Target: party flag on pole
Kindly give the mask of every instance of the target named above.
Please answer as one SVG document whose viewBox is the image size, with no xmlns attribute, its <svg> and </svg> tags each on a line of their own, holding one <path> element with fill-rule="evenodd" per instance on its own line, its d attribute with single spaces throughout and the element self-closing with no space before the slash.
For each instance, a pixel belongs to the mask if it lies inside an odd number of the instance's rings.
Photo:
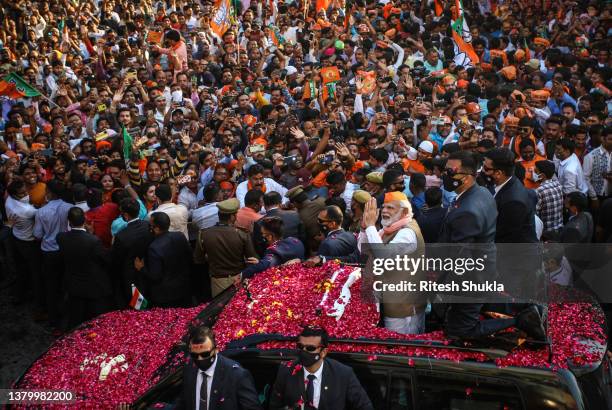
<svg viewBox="0 0 612 410">
<path fill-rule="evenodd" d="M 231 9 L 229 0 L 217 0 L 214 9 L 213 13 L 213 17 L 210 23 L 211 28 L 217 36 L 222 37 L 225 32 L 230 28 L 231 24 Z"/>
<path fill-rule="evenodd" d="M 41 94 L 37 89 L 32 86 L 25 80 L 22 77 L 15 73 L 11 73 L 4 77 L 0 81 L 0 95 L 5 95 L 9 96 L 14 95 L 10 98 L 33 97 L 40 96 Z"/>
<path fill-rule="evenodd" d="M 124 154 L 124 158 L 126 161 L 130 159 L 130 154 L 132 149 L 133 141 L 132 137 L 130 135 L 127 131 L 126 127 L 122 127 L 123 149 Z"/>
<path fill-rule="evenodd" d="M 455 19 L 451 24 L 453 38 L 460 51 L 466 54 L 470 59 L 472 64 L 476 64 L 479 62 L 479 58 L 473 48 L 471 41 L 472 40 L 470 30 L 464 16 L 463 6 L 461 0 L 456 0 L 454 13 Z"/>
</svg>

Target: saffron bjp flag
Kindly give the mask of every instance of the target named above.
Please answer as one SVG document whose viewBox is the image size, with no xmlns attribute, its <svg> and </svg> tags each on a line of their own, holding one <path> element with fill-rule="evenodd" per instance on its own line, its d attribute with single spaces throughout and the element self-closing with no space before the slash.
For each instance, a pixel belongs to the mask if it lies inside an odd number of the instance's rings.
<svg viewBox="0 0 612 410">
<path fill-rule="evenodd" d="M 374 91 L 376 84 L 376 73 L 373 71 L 361 71 L 361 70 L 356 73 L 361 77 L 362 85 L 362 94 L 370 94 Z"/>
<path fill-rule="evenodd" d="M 317 14 L 320 10 L 325 10 L 327 13 L 327 9 L 328 9 L 331 2 L 330 0 L 316 0 L 316 10 Z"/>
<path fill-rule="evenodd" d="M 222 37 L 225 33 L 231 26 L 231 8 L 229 0 L 217 0 L 214 7 L 213 16 L 210 22 L 211 29 L 217 36 Z"/>
<path fill-rule="evenodd" d="M 0 96 L 6 96 L 10 98 L 15 100 L 24 97 L 24 93 L 23 95 L 19 90 L 18 91 L 15 84 L 1 80 L 0 83 Z"/>
<path fill-rule="evenodd" d="M 439 17 L 440 16 L 442 15 L 444 7 L 443 9 L 443 6 L 441 0 L 434 0 L 434 7 L 435 15 Z"/>
<path fill-rule="evenodd" d="M 23 97 L 34 97 L 42 95 L 38 90 L 33 87 L 25 80 L 22 77 L 15 73 L 11 73 L 4 77 L 0 81 L 0 95 L 4 95 L 15 99 Z"/>
<path fill-rule="evenodd" d="M 458 47 L 460 53 L 464 53 L 468 57 L 472 64 L 476 64 L 479 62 L 479 58 L 473 48 L 471 43 L 472 39 L 470 31 L 464 15 L 463 6 L 461 0 L 456 0 L 453 16 L 455 18 L 451 23 L 453 39 Z"/>
<path fill-rule="evenodd" d="M 145 309 L 148 305 L 148 301 L 146 299 L 140 292 L 137 287 L 133 284 L 131 284 L 132 292 L 132 297 L 129 304 L 130 307 L 136 310 L 141 310 Z"/>
</svg>

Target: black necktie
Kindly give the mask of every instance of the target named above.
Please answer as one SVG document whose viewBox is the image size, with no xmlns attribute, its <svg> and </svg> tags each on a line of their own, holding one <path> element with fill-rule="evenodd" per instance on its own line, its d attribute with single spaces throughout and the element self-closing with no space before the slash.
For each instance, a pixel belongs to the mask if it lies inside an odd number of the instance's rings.
<svg viewBox="0 0 612 410">
<path fill-rule="evenodd" d="M 202 410 L 207 410 L 207 380 L 208 376 L 203 372 L 201 372 L 202 376 L 202 383 L 200 389 L 200 398 L 199 409 Z"/>
<path fill-rule="evenodd" d="M 316 375 L 311 374 L 307 376 L 308 382 L 306 392 L 307 399 L 305 405 L 305 409 L 315 409 L 314 402 L 314 380 L 316 379 Z"/>
</svg>

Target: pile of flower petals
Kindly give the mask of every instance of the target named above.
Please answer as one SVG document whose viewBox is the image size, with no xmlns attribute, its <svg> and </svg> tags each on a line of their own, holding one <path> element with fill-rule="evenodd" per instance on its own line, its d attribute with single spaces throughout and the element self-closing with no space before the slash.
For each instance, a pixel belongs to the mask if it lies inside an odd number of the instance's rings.
<svg viewBox="0 0 612 410">
<path fill-rule="evenodd" d="M 27 372 L 18 387 L 30 389 L 44 389 L 72 391 L 78 398 L 71 406 L 78 405 L 89 408 L 109 408 L 121 403 L 131 403 L 160 380 L 155 371 L 167 361 L 167 355 L 185 334 L 190 321 L 202 310 L 203 306 L 191 308 L 154 309 L 143 311 L 126 310 L 112 312 L 98 317 L 72 333 L 57 341 Z M 124 367 L 114 366 L 105 380 L 100 380 L 100 365 L 104 357 L 112 358 L 121 355 L 125 357 Z"/>
<path fill-rule="evenodd" d="M 327 329 L 331 337 L 351 339 L 365 338 L 426 341 L 423 347 L 378 345 L 370 344 L 331 343 L 330 350 L 340 352 L 355 352 L 368 353 L 373 359 L 378 354 L 390 354 L 458 361 L 485 361 L 490 360 L 483 353 L 444 348 L 427 347 L 427 341 L 450 344 L 441 331 L 417 335 L 402 335 L 377 326 L 378 314 L 374 305 L 363 301 L 360 292 L 361 280 L 355 282 L 351 288 L 352 297 L 339 322 L 326 314 L 339 294 L 343 283 L 354 268 L 340 266 L 334 262 L 329 262 L 321 267 L 307 268 L 299 264 L 270 269 L 255 276 L 248 285 L 248 292 L 242 288 L 228 304 L 220 316 L 215 326 L 215 333 L 221 349 L 231 341 L 256 333 L 279 333 L 286 336 L 296 336 L 305 324 L 318 325 Z M 553 361 L 549 362 L 548 348 L 537 349 L 517 348 L 503 358 L 495 360 L 498 366 L 524 366 L 550 368 L 567 368 L 569 363 L 577 365 L 601 361 L 601 352 L 595 352 L 581 342 L 585 339 L 606 343 L 602 325 L 604 318 L 601 310 L 587 303 L 549 304 L 549 332 L 552 343 Z M 283 341 L 270 341 L 257 345 L 263 349 L 294 348 L 294 343 Z M 331 293 L 322 309 L 318 309 L 325 288 Z M 327 280 L 340 268 L 342 272 L 333 285 Z"/>
</svg>

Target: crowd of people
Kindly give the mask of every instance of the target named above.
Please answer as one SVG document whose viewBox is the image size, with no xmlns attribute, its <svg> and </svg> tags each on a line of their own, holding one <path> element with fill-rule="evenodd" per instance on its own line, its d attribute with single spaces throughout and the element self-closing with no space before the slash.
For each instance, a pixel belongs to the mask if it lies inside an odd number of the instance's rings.
<svg viewBox="0 0 612 410">
<path fill-rule="evenodd" d="M 125 1 L 15 0 L 0 7 L 0 74 L 14 87 L 3 87 L 0 181 L 3 263 L 15 273 L 14 302 L 35 301 L 38 320 L 46 320 L 59 332 L 111 309 L 126 308 L 142 295 L 149 306 L 174 307 L 201 303 L 271 267 L 300 261 L 311 267 L 328 261 L 359 262 L 364 243 L 399 244 L 410 254 L 430 243 L 573 243 L 610 242 L 612 235 L 612 138 L 610 66 L 610 4 L 584 1 L 380 1 L 364 0 L 298 1 Z M 532 305 L 508 322 L 483 324 L 477 320 L 481 305 L 448 311 L 447 333 L 460 337 L 475 337 L 515 325 L 541 339 L 542 312 Z M 412 298 L 385 308 L 384 326 L 402 333 L 424 332 L 426 300 Z M 554 282 L 569 286 L 576 279 L 562 257 L 550 261 Z"/>
</svg>

